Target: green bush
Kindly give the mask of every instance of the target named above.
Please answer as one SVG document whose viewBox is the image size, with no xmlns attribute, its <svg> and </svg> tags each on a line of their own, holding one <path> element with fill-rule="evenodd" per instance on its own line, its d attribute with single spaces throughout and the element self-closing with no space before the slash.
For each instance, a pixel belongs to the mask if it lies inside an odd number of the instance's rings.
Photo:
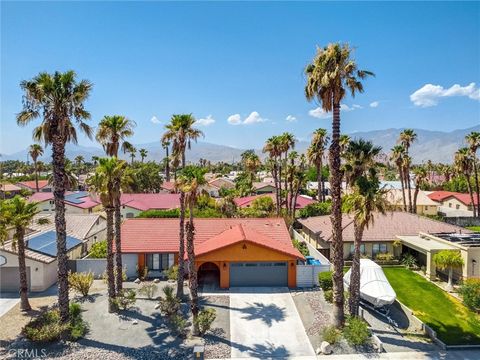
<svg viewBox="0 0 480 360">
<path fill-rule="evenodd" d="M 402 265 L 403 265 L 408 269 L 416 268 L 417 266 L 417 262 L 416 258 L 412 255 L 410 254 L 406 254 L 402 259 Z"/>
<path fill-rule="evenodd" d="M 322 334 L 322 339 L 327 342 L 331 344 L 335 344 L 340 339 L 341 335 L 340 331 L 334 326 L 332 325 L 323 329 Z"/>
<path fill-rule="evenodd" d="M 376 255 L 375 259 L 378 261 L 392 261 L 394 259 L 394 255 L 390 253 L 380 253 Z"/>
<path fill-rule="evenodd" d="M 187 324 L 186 318 L 185 320 L 182 315 L 181 315 L 177 313 L 169 317 L 169 324 L 174 333 L 178 334 L 179 335 L 184 335 Z"/>
<path fill-rule="evenodd" d="M 327 290 L 325 291 L 324 292 L 324 298 L 327 302 L 332 303 L 333 303 L 333 290 Z"/>
<path fill-rule="evenodd" d="M 200 335 L 204 335 L 207 331 L 209 331 L 213 322 L 216 318 L 216 310 L 211 308 L 201 310 L 198 315 L 196 321 L 195 321 L 199 329 Z"/>
<path fill-rule="evenodd" d="M 95 259 L 105 259 L 107 256 L 107 242 L 105 239 L 104 241 L 100 241 L 93 244 L 89 252 L 88 257 L 88 258 Z"/>
<path fill-rule="evenodd" d="M 331 290 L 333 287 L 332 271 L 328 271 L 326 272 L 320 272 L 318 275 L 319 282 L 319 286 L 325 291 L 327 290 Z"/>
<path fill-rule="evenodd" d="M 314 216 L 318 216 L 327 215 L 331 213 L 331 201 L 326 201 L 328 202 L 322 202 L 310 204 L 305 207 L 299 211 L 299 215 L 301 218 L 305 218 Z"/>
<path fill-rule="evenodd" d="M 93 272 L 79 272 L 81 273 L 73 272 L 69 272 L 68 277 L 68 282 L 70 287 L 77 292 L 81 294 L 85 297 L 89 294 L 89 291 L 93 283 L 94 277 Z"/>
<path fill-rule="evenodd" d="M 178 274 L 178 265 L 173 265 L 166 271 L 168 280 L 177 280 Z"/>
<path fill-rule="evenodd" d="M 370 334 L 367 323 L 360 318 L 356 317 L 350 317 L 347 321 L 347 323 L 343 330 L 343 335 L 349 344 L 355 346 L 364 344 L 368 341 Z"/>
<path fill-rule="evenodd" d="M 155 295 L 158 289 L 156 284 L 154 283 L 145 283 L 144 282 L 138 291 L 138 293 L 145 296 L 149 299 L 152 299 Z"/>
<path fill-rule="evenodd" d="M 462 295 L 464 304 L 469 308 L 473 310 L 476 310 L 480 309 L 480 279 L 476 279 L 472 278 L 473 279 L 468 279 L 464 281 L 460 287 L 459 292 Z"/>
<path fill-rule="evenodd" d="M 292 242 L 294 247 L 299 250 L 301 254 L 305 256 L 309 256 L 310 255 L 308 247 L 306 243 L 302 241 L 296 240 L 298 239 L 293 239 Z"/>
<path fill-rule="evenodd" d="M 138 218 L 179 218 L 180 216 L 180 210 L 178 209 L 170 209 L 168 210 L 151 210 L 143 211 L 136 216 Z"/>
<path fill-rule="evenodd" d="M 123 289 L 120 294 L 118 294 L 116 298 L 113 300 L 114 304 L 117 309 L 127 310 L 127 309 L 135 304 L 136 300 L 136 294 L 134 290 L 132 289 Z"/>
<path fill-rule="evenodd" d="M 159 298 L 159 305 L 160 305 L 159 309 L 162 314 L 168 317 L 172 316 L 178 312 L 180 308 L 180 301 L 174 293 L 174 288 L 168 285 L 163 288 L 164 297 Z"/>
</svg>

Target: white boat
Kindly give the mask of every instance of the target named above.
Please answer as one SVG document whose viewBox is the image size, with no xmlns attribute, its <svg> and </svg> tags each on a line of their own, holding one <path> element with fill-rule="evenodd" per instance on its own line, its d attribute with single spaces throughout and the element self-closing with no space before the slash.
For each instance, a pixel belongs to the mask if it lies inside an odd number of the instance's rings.
<svg viewBox="0 0 480 360">
<path fill-rule="evenodd" d="M 396 294 L 395 292 L 389 283 L 381 267 L 370 259 L 360 259 L 360 297 L 371 304 L 375 307 L 380 307 L 391 304 L 396 300 Z M 351 269 L 345 274 L 343 280 L 347 290 L 350 284 Z"/>
</svg>

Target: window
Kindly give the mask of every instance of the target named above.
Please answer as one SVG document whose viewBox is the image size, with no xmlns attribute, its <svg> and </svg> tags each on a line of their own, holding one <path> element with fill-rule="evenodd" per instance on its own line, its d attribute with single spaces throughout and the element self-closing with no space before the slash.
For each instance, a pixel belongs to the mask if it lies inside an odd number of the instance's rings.
<svg viewBox="0 0 480 360">
<path fill-rule="evenodd" d="M 134 216 L 134 214 L 130 212 L 126 214 L 126 217 L 127 219 L 135 217 Z"/>
<path fill-rule="evenodd" d="M 363 255 L 367 254 L 366 253 L 365 248 L 365 244 L 361 244 L 360 247 L 360 253 Z M 350 255 L 353 255 L 354 253 L 354 246 L 355 248 L 354 244 L 351 244 L 350 247 Z"/>
<path fill-rule="evenodd" d="M 377 243 L 378 244 L 373 244 L 372 249 L 372 254 L 375 259 L 375 257 L 376 255 L 380 253 L 387 253 L 387 244 Z"/>
<path fill-rule="evenodd" d="M 147 254 L 146 259 L 147 266 L 148 270 L 159 271 L 160 271 L 168 269 L 168 254 Z"/>
<path fill-rule="evenodd" d="M 457 211 L 458 210 L 460 209 L 460 205 L 458 203 L 456 206 Z"/>
</svg>

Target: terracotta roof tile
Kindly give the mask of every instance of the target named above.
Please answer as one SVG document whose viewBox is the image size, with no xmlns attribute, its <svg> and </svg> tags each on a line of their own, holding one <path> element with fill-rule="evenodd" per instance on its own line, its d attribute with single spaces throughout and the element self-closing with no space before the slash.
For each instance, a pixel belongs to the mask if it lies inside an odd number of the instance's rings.
<svg viewBox="0 0 480 360">
<path fill-rule="evenodd" d="M 17 183 L 17 185 L 29 188 L 29 189 L 36 190 L 36 183 L 33 179 L 32 181 L 24 181 Z M 48 180 L 40 180 L 38 181 L 39 189 L 41 189 L 47 186 L 48 184 Z"/>
<path fill-rule="evenodd" d="M 174 209 L 180 207 L 180 194 L 150 193 L 146 193 L 126 194 L 126 193 L 121 195 L 121 201 L 122 205 L 128 206 L 143 211 L 153 209 Z"/>
</svg>

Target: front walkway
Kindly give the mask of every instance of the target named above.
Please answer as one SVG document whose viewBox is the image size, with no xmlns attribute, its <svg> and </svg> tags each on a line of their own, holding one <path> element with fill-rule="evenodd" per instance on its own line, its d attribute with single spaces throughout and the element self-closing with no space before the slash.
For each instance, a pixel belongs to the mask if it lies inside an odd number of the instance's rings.
<svg viewBox="0 0 480 360">
<path fill-rule="evenodd" d="M 230 288 L 230 320 L 231 354 L 232 358 L 259 358 L 263 359 L 275 357 L 286 358 L 308 356 L 314 357 L 314 351 L 305 331 L 304 327 L 290 293 L 287 288 Z"/>
</svg>

